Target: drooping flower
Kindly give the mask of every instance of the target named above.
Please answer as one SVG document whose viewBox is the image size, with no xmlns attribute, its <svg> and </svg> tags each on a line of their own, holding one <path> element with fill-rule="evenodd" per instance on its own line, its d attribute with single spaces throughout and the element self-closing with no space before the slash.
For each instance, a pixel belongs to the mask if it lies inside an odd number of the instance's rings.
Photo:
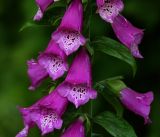
<svg viewBox="0 0 160 137">
<path fill-rule="evenodd" d="M 98 10 L 97 10 L 102 19 L 106 21 L 106 22 L 113 23 L 114 18 L 122 11 L 124 6 L 122 0 L 96 0 L 97 2 Z"/>
<path fill-rule="evenodd" d="M 36 0 L 36 3 L 38 7 L 38 10 L 35 16 L 34 15 L 34 20 L 38 21 L 42 19 L 44 14 L 44 13 L 49 6 L 55 1 L 53 0 Z"/>
<path fill-rule="evenodd" d="M 143 39 L 143 34 L 144 34 L 142 29 L 139 29 L 135 27 L 126 19 L 121 15 L 118 15 L 114 20 L 112 24 L 111 24 L 114 31 L 118 39 L 128 48 L 129 48 L 133 56 L 139 58 L 143 58 L 138 49 L 138 45 L 140 44 L 142 37 Z"/>
<path fill-rule="evenodd" d="M 152 102 L 154 97 L 153 96 L 153 92 L 141 93 L 136 92 L 129 88 L 127 88 L 123 89 L 120 93 L 120 99 L 122 103 L 123 103 L 126 108 L 143 117 L 145 121 L 145 123 L 149 123 L 150 121 L 149 117 L 150 109 L 150 105 Z"/>
<path fill-rule="evenodd" d="M 30 61 L 28 61 L 28 73 L 29 77 L 31 80 L 31 86 L 29 88 L 30 90 L 34 90 L 45 78 L 49 76 L 54 80 L 55 80 L 60 77 L 64 74 L 64 72 L 68 70 L 68 66 L 66 62 L 66 60 L 67 56 L 65 54 L 53 40 L 51 40 L 47 48 L 44 52 L 39 55 L 38 60 L 38 61 L 33 60 L 33 59 Z"/>
<path fill-rule="evenodd" d="M 28 134 L 29 129 L 33 127 L 36 124 L 38 126 L 42 133 L 42 135 L 52 132 L 55 129 L 60 129 L 62 125 L 63 121 L 61 118 L 66 109 L 68 104 L 68 100 L 65 98 L 59 95 L 59 93 L 55 90 L 47 96 L 44 97 L 30 107 L 26 108 L 20 108 L 20 111 L 22 115 L 24 123 L 25 128 L 20 132 L 18 133 L 16 137 L 26 137 Z"/>
<path fill-rule="evenodd" d="M 70 127 L 65 130 L 67 131 L 64 131 L 63 135 L 60 137 L 74 137 L 72 136 L 77 137 L 85 137 L 85 128 L 84 130 L 83 120 L 79 118 L 80 119 L 78 119 L 69 126 Z"/>
<path fill-rule="evenodd" d="M 80 107 L 79 106 L 84 104 L 90 100 L 88 99 L 95 99 L 97 95 L 97 93 L 96 91 L 92 89 L 91 69 L 91 64 L 89 56 L 86 50 L 82 48 L 75 58 L 70 68 L 67 76 L 65 80 L 57 89 L 57 90 L 63 97 L 67 97 L 69 101 L 75 104 L 76 108 Z"/>
<path fill-rule="evenodd" d="M 63 17 L 60 25 L 56 31 L 52 34 L 52 39 L 58 43 L 61 49 L 68 55 L 75 51 L 82 45 L 84 45 L 86 40 L 85 39 L 82 35 L 81 33 L 83 17 L 83 8 L 81 0 L 73 0 L 69 7 L 65 13 L 64 17 Z"/>
</svg>

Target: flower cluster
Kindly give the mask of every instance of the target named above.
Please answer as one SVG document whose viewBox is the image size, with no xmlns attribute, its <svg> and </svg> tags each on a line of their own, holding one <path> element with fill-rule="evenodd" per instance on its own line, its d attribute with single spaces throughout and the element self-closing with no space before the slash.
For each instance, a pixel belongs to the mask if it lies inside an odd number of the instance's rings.
<svg viewBox="0 0 160 137">
<path fill-rule="evenodd" d="M 31 83 L 28 90 L 35 90 L 42 82 L 45 78 L 50 77 L 53 81 L 61 77 L 68 71 L 67 75 L 64 81 L 53 91 L 48 95 L 44 97 L 38 101 L 33 105 L 27 108 L 19 108 L 23 118 L 24 124 L 24 129 L 18 133 L 16 137 L 27 137 L 29 129 L 36 125 L 41 129 L 42 135 L 44 135 L 62 127 L 63 119 L 62 121 L 61 117 L 67 108 L 68 102 L 72 102 L 76 108 L 87 103 L 91 99 L 95 99 L 98 93 L 92 88 L 91 65 L 90 57 L 85 47 L 81 48 L 77 54 L 70 67 L 67 62 L 67 57 L 74 52 L 77 51 L 80 46 L 85 46 L 86 40 L 81 33 L 83 21 L 83 8 L 81 0 L 73 0 L 66 11 L 59 26 L 55 32 L 53 32 L 52 36 L 47 48 L 38 56 L 37 60 L 32 59 L 27 62 L 28 66 L 28 75 L 30 79 Z M 84 137 L 84 131 L 83 120 L 80 118 L 69 127 L 64 133 L 61 137 L 71 137 L 73 133 L 78 137 Z M 37 14 L 35 15 L 34 20 L 40 20 L 43 16 L 44 12 L 50 4 L 51 4 L 55 1 L 51 0 L 45 1 L 40 0 L 36 0 L 37 4 L 39 8 Z"/>
<path fill-rule="evenodd" d="M 96 99 L 97 93 L 92 87 L 91 60 L 89 55 L 85 47 L 86 42 L 86 38 L 82 35 L 83 15 L 83 6 L 81 0 L 72 0 L 64 15 L 58 28 L 52 33 L 50 42 L 44 52 L 40 53 L 36 60 L 32 59 L 27 62 L 28 66 L 28 75 L 32 85 L 29 86 L 29 90 L 35 90 L 41 84 L 43 80 L 49 77 L 54 81 L 63 76 L 67 71 L 67 74 L 63 82 L 58 85 L 51 93 L 41 99 L 31 106 L 26 108 L 19 108 L 23 118 L 24 124 L 24 129 L 17 134 L 16 137 L 27 137 L 30 128 L 36 125 L 41 131 L 43 135 L 54 131 L 54 129 L 61 129 L 63 122 L 62 117 L 66 110 L 69 103 L 70 102 L 74 104 L 76 108 L 77 108 L 85 104 L 91 99 Z M 124 6 L 122 0 L 97 0 L 98 12 L 100 14 L 101 18 L 110 23 L 116 35 L 121 42 L 129 48 L 134 57 L 142 58 L 141 54 L 139 53 L 138 46 L 143 36 L 143 30 L 139 29 L 135 27 L 127 20 L 123 16 L 119 14 L 123 9 Z M 143 117 L 148 124 L 149 120 L 150 105 L 153 100 L 153 93 L 149 92 L 144 94 L 137 93 L 129 88 L 125 88 L 120 91 L 120 99 L 124 106 L 130 110 Z M 85 137 L 85 130 L 83 124 L 84 120 L 81 116 L 62 133 L 61 137 L 81 137 Z M 44 13 L 51 4 L 55 2 L 54 0 L 35 0 L 38 6 L 38 10 L 35 16 L 34 15 L 34 20 L 38 21 L 42 19 Z M 78 50 L 79 50 L 70 67 L 67 62 L 67 57 Z"/>
</svg>

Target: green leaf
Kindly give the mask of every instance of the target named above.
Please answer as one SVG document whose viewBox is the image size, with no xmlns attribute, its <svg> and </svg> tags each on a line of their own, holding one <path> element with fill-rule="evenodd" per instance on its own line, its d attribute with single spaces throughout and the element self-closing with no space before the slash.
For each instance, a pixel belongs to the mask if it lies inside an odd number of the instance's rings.
<svg viewBox="0 0 160 137">
<path fill-rule="evenodd" d="M 113 136 L 116 137 L 137 137 L 137 135 L 136 135 L 134 130 L 130 124 L 125 120 L 122 118 L 120 118 L 110 112 L 106 112 L 108 111 L 104 112 L 96 117 L 94 120 L 94 122 L 100 125 Z"/>
<path fill-rule="evenodd" d="M 65 8 L 67 4 L 67 1 L 65 0 L 61 0 L 56 2 L 55 3 L 50 6 L 49 6 L 48 10 L 50 10 L 54 8 Z"/>
<path fill-rule="evenodd" d="M 95 55 L 94 54 L 94 51 L 92 47 L 91 47 L 89 43 L 88 44 L 87 42 L 86 47 L 91 56 Z"/>
<path fill-rule="evenodd" d="M 133 71 L 134 76 L 135 75 L 137 67 L 136 66 L 136 62 L 134 58 L 131 54 L 129 50 L 123 45 L 116 41 L 110 38 L 106 37 L 102 36 L 104 37 L 102 37 L 96 41 L 92 42 L 95 45 L 93 46 L 95 50 L 100 51 L 104 53 L 119 59 L 125 62 L 131 66 Z"/>
<path fill-rule="evenodd" d="M 91 128 L 91 124 L 90 120 L 86 114 L 84 116 L 86 121 L 85 124 L 86 130 L 86 134 L 88 134 L 90 132 Z"/>
<path fill-rule="evenodd" d="M 112 105 L 116 112 L 118 117 L 122 117 L 123 115 L 123 111 L 124 111 L 123 107 L 120 102 L 117 98 L 117 96 L 116 96 L 111 92 L 105 88 L 105 85 L 103 85 L 100 83 L 96 83 L 96 87 L 97 91 L 101 94 L 108 103 Z"/>
<path fill-rule="evenodd" d="M 21 32 L 22 31 L 27 28 L 32 27 L 39 27 L 50 26 L 50 25 L 46 23 L 45 25 L 45 23 L 37 22 L 31 20 L 29 21 L 28 21 L 21 27 L 19 31 Z"/>
</svg>

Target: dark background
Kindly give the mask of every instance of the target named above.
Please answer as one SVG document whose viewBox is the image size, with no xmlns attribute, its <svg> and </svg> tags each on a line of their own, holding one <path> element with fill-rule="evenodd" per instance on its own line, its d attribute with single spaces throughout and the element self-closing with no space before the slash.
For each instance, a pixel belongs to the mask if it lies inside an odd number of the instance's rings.
<svg viewBox="0 0 160 137">
<path fill-rule="evenodd" d="M 29 106 L 42 96 L 43 96 L 48 89 L 47 85 L 52 83 L 48 80 L 35 92 L 28 91 L 29 82 L 26 71 L 27 71 L 26 60 L 37 57 L 39 51 L 42 51 L 46 46 L 50 38 L 51 32 L 56 28 L 50 27 L 40 27 L 28 28 L 21 32 L 18 31 L 25 22 L 33 17 L 37 9 L 34 0 L 1 0 L 0 3 L 0 73 L 0 137 L 13 137 L 23 126 L 22 120 L 16 106 Z M 125 7 L 123 14 L 128 19 L 137 27 L 145 29 L 144 39 L 140 45 L 140 50 L 145 59 L 137 61 L 138 70 L 134 79 L 132 78 L 127 65 L 117 59 L 104 55 L 99 57 L 98 53 L 93 66 L 94 75 L 93 76 L 95 81 L 104 79 L 107 77 L 118 75 L 125 75 L 125 80 L 128 85 L 135 90 L 143 92 L 151 90 L 155 92 L 155 99 L 152 105 L 152 109 L 151 114 L 152 124 L 144 126 L 143 123 L 143 119 L 126 110 L 125 111 L 125 118 L 132 124 L 138 135 L 138 137 L 160 137 L 160 26 L 160 0 L 125 0 Z M 105 35 L 116 39 L 109 24 L 107 24 L 99 18 L 99 16 L 95 14 L 92 19 L 91 26 L 92 35 Z M 37 137 L 41 135 L 37 128 L 31 129 L 30 137 Z"/>
</svg>

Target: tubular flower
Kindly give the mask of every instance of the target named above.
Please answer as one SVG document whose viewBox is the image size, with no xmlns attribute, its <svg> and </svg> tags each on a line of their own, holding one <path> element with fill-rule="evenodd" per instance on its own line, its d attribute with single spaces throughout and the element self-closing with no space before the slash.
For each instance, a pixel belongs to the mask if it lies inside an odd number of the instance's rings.
<svg viewBox="0 0 160 137">
<path fill-rule="evenodd" d="M 96 91 L 92 89 L 91 78 L 91 64 L 89 56 L 85 49 L 81 49 L 81 50 L 76 57 L 73 62 L 70 68 L 67 76 L 65 80 L 57 89 L 57 90 L 63 97 L 67 97 L 69 101 L 75 104 L 76 108 L 80 107 L 79 106 L 84 104 L 90 100 L 88 99 L 95 99 L 97 95 L 97 93 Z"/>
<path fill-rule="evenodd" d="M 42 135 L 52 132 L 55 129 L 60 129 L 62 125 L 63 121 L 61 118 L 67 107 L 68 103 L 67 99 L 63 97 L 60 96 L 56 90 L 49 94 L 49 95 L 44 97 L 30 107 L 26 108 L 20 108 L 20 111 L 22 115 L 25 127 L 21 132 L 20 131 L 16 137 L 26 137 L 28 133 L 28 130 L 34 126 L 35 124 L 41 129 Z"/>
<path fill-rule="evenodd" d="M 66 60 L 67 56 L 65 54 L 53 40 L 51 40 L 47 48 L 44 52 L 39 55 L 38 60 L 38 61 L 33 60 L 33 59 L 30 61 L 28 61 L 28 74 L 32 84 L 31 85 L 29 88 L 30 90 L 34 90 L 41 82 L 43 80 L 47 77 L 49 76 L 54 80 L 55 80 L 60 77 L 64 74 L 64 72 L 68 70 L 68 66 Z"/>
<path fill-rule="evenodd" d="M 83 123 L 83 120 L 79 118 L 80 119 L 78 119 L 73 123 L 70 125 L 68 129 L 66 129 L 66 130 L 61 137 L 73 137 L 74 134 L 74 137 L 85 137 L 85 131 Z"/>
<path fill-rule="evenodd" d="M 45 11 L 54 1 L 55 0 L 36 0 L 36 3 L 38 7 L 38 10 L 35 16 L 34 15 L 34 20 L 38 21 L 42 19 L 43 17 L 43 15 Z"/>
<path fill-rule="evenodd" d="M 64 17 L 63 17 L 60 25 L 56 31 L 52 34 L 52 39 L 58 43 L 61 49 L 68 55 L 72 53 L 77 50 L 80 46 L 80 45 L 84 45 L 86 41 L 84 37 L 83 37 L 81 33 L 83 17 L 83 9 L 81 0 L 73 0 L 69 7 L 65 13 Z"/>
<path fill-rule="evenodd" d="M 143 34 L 144 34 L 142 29 L 139 29 L 135 27 L 126 19 L 121 15 L 118 15 L 114 20 L 112 24 L 111 24 L 114 31 L 119 40 L 128 48 L 129 48 L 133 56 L 139 58 L 143 58 L 138 49 L 138 45 L 140 44 L 142 37 L 143 39 Z"/>
<path fill-rule="evenodd" d="M 122 0 L 97 0 L 98 12 L 103 20 L 107 21 L 105 22 L 113 23 L 114 18 L 122 11 L 124 6 Z"/>
<path fill-rule="evenodd" d="M 129 88 L 127 88 L 123 89 L 120 93 L 120 99 L 122 103 L 123 103 L 126 108 L 143 117 L 145 121 L 145 124 L 150 122 L 149 116 L 150 110 L 150 105 L 152 102 L 154 97 L 153 96 L 153 92 L 149 92 L 141 94 L 142 93 L 138 93 Z"/>
</svg>

